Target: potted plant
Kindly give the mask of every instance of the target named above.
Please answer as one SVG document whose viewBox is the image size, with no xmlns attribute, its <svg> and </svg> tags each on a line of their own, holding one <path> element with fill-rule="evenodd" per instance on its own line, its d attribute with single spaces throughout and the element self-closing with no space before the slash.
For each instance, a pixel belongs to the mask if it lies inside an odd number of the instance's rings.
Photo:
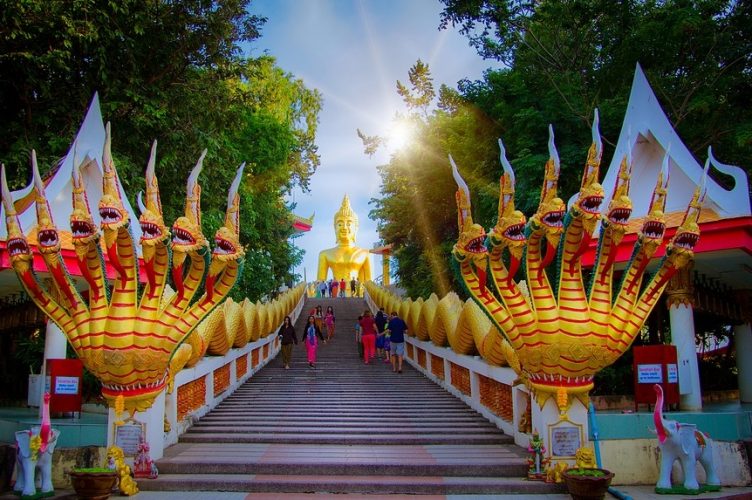
<svg viewBox="0 0 752 500">
<path fill-rule="evenodd" d="M 570 469 L 565 470 L 562 474 L 570 494 L 574 500 L 580 500 L 603 499 L 607 491 L 614 476 L 614 473 L 604 469 L 596 468 L 575 467 Z"/>
<path fill-rule="evenodd" d="M 109 498 L 118 479 L 118 475 L 116 471 L 106 468 L 77 468 L 68 472 L 72 486 L 76 493 L 79 499 L 92 500 L 105 500 Z"/>
</svg>

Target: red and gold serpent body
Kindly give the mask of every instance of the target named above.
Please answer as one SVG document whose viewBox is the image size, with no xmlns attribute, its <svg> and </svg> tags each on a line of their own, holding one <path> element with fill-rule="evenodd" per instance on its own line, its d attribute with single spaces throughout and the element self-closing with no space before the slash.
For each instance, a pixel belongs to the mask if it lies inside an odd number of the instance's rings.
<svg viewBox="0 0 752 500">
<path fill-rule="evenodd" d="M 70 220 L 76 257 L 88 289 L 88 302 L 80 296 L 63 266 L 57 230 L 49 212 L 42 183 L 34 164 L 39 249 L 52 278 L 50 286 L 43 286 L 32 273 L 30 245 L 22 231 L 2 172 L 2 193 L 5 206 L 11 264 L 31 298 L 64 333 L 83 363 L 102 383 L 104 396 L 112 405 L 117 396 L 124 395 L 125 407 L 131 411 L 147 409 L 166 384 L 170 360 L 191 331 L 226 297 L 240 273 L 244 252 L 239 240 L 239 199 L 237 191 L 244 166 L 239 168 L 229 194 L 225 224 L 217 233 L 211 264 L 207 265 L 209 246 L 201 233 L 200 220 L 200 190 L 197 180 L 201 165 L 200 160 L 189 180 L 185 215 L 174 225 L 172 241 L 163 221 L 157 181 L 154 173 L 155 151 L 153 146 L 146 174 L 146 200 L 140 220 L 143 236 L 140 242 L 147 279 L 140 300 L 138 293 L 138 259 L 134 242 L 128 227 L 129 217 L 123 205 L 115 168 L 110 151 L 110 131 L 108 123 L 103 157 L 103 194 L 98 206 L 105 252 L 116 274 L 109 297 L 100 245 L 100 232 L 95 227 L 78 165 L 73 168 L 73 212 Z M 165 294 L 169 270 L 170 250 L 176 257 L 172 274 L 180 274 L 177 294 Z M 206 274 L 206 293 L 192 301 Z M 190 264 L 186 273 L 182 267 L 187 257 Z"/>
<path fill-rule="evenodd" d="M 640 231 L 635 249 L 620 286 L 613 285 L 615 254 L 625 233 L 632 206 L 629 197 L 631 158 L 629 153 L 622 162 L 609 207 L 602 217 L 599 210 L 605 193 L 598 182 L 601 149 L 596 117 L 593 132 L 593 144 L 589 151 L 579 195 L 566 216 L 563 228 L 564 204 L 557 196 L 558 156 L 550 140 L 551 158 L 547 164 L 540 204 L 536 212 L 527 222 L 525 238 L 520 231 L 525 216 L 514 210 L 514 174 L 502 151 L 502 162 L 505 171 L 500 183 L 499 217 L 487 240 L 491 250 L 485 248 L 483 227 L 472 222 L 469 190 L 450 157 L 458 187 L 457 196 L 459 235 L 452 253 L 459 265 L 461 278 L 471 297 L 494 325 L 496 332 L 483 333 L 483 324 L 476 319 L 466 324 L 473 315 L 457 305 L 439 315 L 437 301 L 427 301 L 422 308 L 433 307 L 431 315 L 420 311 L 408 314 L 407 321 L 415 323 L 414 332 L 427 317 L 433 318 L 433 330 L 447 333 L 440 338 L 453 338 L 474 330 L 475 344 L 482 356 L 492 343 L 533 392 L 540 404 L 562 391 L 584 400 L 592 387 L 595 373 L 612 363 L 629 348 L 673 274 L 691 261 L 699 235 L 698 219 L 704 193 L 704 184 L 698 187 L 656 273 L 646 286 L 642 285 L 647 265 L 662 242 L 665 226 L 663 213 L 668 179 L 667 162 L 660 174 L 647 218 Z M 581 259 L 599 220 L 603 223 L 591 284 L 586 289 Z M 400 300 L 371 285 L 369 291 L 378 303 L 392 303 Z M 517 282 L 514 278 L 520 256 L 525 267 L 525 282 Z M 495 291 L 485 285 L 487 267 L 490 271 Z M 449 310 L 460 319 L 445 319 Z M 548 276 L 557 276 L 555 289 Z M 488 361 L 498 364 L 498 357 Z"/>
</svg>

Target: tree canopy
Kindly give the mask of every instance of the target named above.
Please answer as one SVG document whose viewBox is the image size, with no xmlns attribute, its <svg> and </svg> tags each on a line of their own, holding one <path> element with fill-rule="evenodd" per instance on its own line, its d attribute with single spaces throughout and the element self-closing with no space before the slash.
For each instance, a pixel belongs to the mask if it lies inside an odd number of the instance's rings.
<svg viewBox="0 0 752 500">
<path fill-rule="evenodd" d="M 443 0 L 441 28 L 457 25 L 482 56 L 503 62 L 504 69 L 486 71 L 481 79 L 463 79 L 456 90 L 443 86 L 427 106 L 420 98 L 429 94 L 414 84 L 433 87 L 428 68 L 419 61 L 409 72 L 415 95 L 403 83 L 396 84 L 415 125 L 412 144 L 393 154 L 388 164 L 381 166 L 382 197 L 373 201 L 372 215 L 377 219 L 383 243 L 395 243 L 399 282 L 413 298 L 451 289 L 461 290 L 447 269 L 457 230 L 454 189 L 447 158 L 451 152 L 472 192 L 474 219 L 487 228 L 495 224 L 500 170 L 497 137 L 501 137 L 517 174 L 516 206 L 529 216 L 537 206 L 547 152 L 547 125 L 553 124 L 562 165 L 559 193 L 566 198 L 577 190 L 590 141 L 590 128 L 594 107 L 600 109 L 600 128 L 605 147 L 604 162 L 610 158 L 621 127 L 636 64 L 640 62 L 673 126 L 701 163 L 710 144 L 721 162 L 739 165 L 750 171 L 749 153 L 752 140 L 752 42 L 751 3 L 728 0 L 633 0 L 616 3 L 605 0 Z M 361 134 L 367 149 L 379 146 L 378 139 Z"/>
<path fill-rule="evenodd" d="M 131 202 L 143 185 L 143 174 L 151 141 L 158 139 L 157 172 L 162 190 L 165 221 L 171 223 L 182 210 L 187 177 L 203 148 L 209 149 L 200 178 L 203 190 L 204 234 L 211 235 L 222 222 L 227 191 L 237 165 L 246 160 L 246 180 L 241 187 L 241 241 L 247 248 L 247 262 L 242 279 L 232 295 L 256 299 L 293 279 L 289 272 L 302 256 L 286 239 L 292 233 L 290 208 L 284 205 L 282 196 L 297 185 L 305 189 L 320 161 L 315 140 L 322 95 L 279 67 L 271 56 L 246 57 L 239 45 L 257 40 L 266 19 L 248 14 L 249 0 L 209 1 L 201 0 L 140 2 L 132 0 L 109 2 L 78 0 L 70 2 L 6 0 L 0 10 L 0 115 L 0 158 L 7 166 L 12 190 L 27 184 L 30 178 L 29 152 L 36 149 L 43 174 L 53 169 L 70 144 L 93 93 L 98 90 L 104 118 L 112 122 L 114 160 Z"/>
</svg>

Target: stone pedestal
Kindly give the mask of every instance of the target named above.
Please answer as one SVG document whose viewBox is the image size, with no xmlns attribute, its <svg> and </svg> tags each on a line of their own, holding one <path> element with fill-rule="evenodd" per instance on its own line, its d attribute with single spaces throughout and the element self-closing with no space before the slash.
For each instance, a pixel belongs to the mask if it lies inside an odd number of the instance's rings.
<svg viewBox="0 0 752 500">
<path fill-rule="evenodd" d="M 165 391 L 163 390 L 155 399 L 151 407 L 144 411 L 137 411 L 132 418 L 139 423 L 145 424 L 146 432 L 145 438 L 150 447 L 150 455 L 153 460 L 157 460 L 163 457 L 164 453 L 164 428 L 165 406 Z M 113 409 L 109 407 L 108 414 L 108 431 L 107 446 L 115 445 L 115 423 L 118 419 Z M 119 418 L 123 419 L 127 417 L 127 414 L 121 414 Z"/>
<path fill-rule="evenodd" d="M 574 453 L 576 449 L 588 443 L 588 417 L 587 408 L 577 399 L 572 400 L 564 418 L 562 416 L 556 402 L 555 398 L 548 398 L 541 409 L 533 396 L 532 407 L 532 426 L 533 432 L 537 431 L 543 440 L 546 451 L 545 456 L 551 459 L 550 467 L 554 467 L 557 461 L 566 461 L 570 466 L 574 465 Z M 579 442 L 575 442 L 574 436 L 579 436 Z"/>
</svg>

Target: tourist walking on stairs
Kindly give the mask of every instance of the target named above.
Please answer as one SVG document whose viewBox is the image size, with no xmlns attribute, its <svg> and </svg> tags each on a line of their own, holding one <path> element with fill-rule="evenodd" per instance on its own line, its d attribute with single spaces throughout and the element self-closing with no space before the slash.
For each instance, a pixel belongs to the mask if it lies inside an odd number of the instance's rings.
<svg viewBox="0 0 752 500">
<path fill-rule="evenodd" d="M 317 327 L 315 318 L 312 314 L 308 319 L 308 321 L 305 327 L 304 336 L 304 344 L 306 348 L 308 362 L 310 367 L 315 367 L 318 342 L 319 339 L 323 340 L 323 336 L 320 329 Z"/>
<path fill-rule="evenodd" d="M 358 348 L 358 359 L 361 359 L 364 355 L 364 351 L 361 336 L 361 331 L 360 322 L 362 318 L 362 314 L 360 317 L 359 315 L 355 324 L 355 341 Z"/>
<path fill-rule="evenodd" d="M 289 369 L 291 358 L 293 344 L 298 344 L 297 336 L 289 316 L 285 316 L 283 323 L 279 330 L 278 335 L 281 339 L 281 351 L 284 365 L 284 369 Z"/>
<path fill-rule="evenodd" d="M 334 337 L 335 327 L 335 322 L 336 320 L 332 306 L 328 306 L 327 311 L 324 317 L 324 321 L 326 328 L 327 332 L 327 336 L 326 340 L 329 341 Z"/>
<path fill-rule="evenodd" d="M 374 358 L 375 354 L 376 332 L 376 326 L 370 310 L 366 310 L 363 315 L 362 319 L 360 320 L 361 334 L 364 352 L 364 360 L 365 364 L 369 364 L 370 360 Z"/>
<path fill-rule="evenodd" d="M 381 358 L 384 356 L 385 339 L 385 335 L 384 333 L 388 319 L 385 313 L 383 307 L 375 314 L 374 320 L 377 330 L 376 345 L 376 352 L 378 357 Z"/>
<path fill-rule="evenodd" d="M 402 373 L 402 366 L 405 348 L 405 343 L 404 336 L 407 329 L 406 323 L 400 318 L 396 312 L 392 312 L 388 325 L 390 341 L 392 367 L 394 372 Z"/>
<path fill-rule="evenodd" d="M 317 327 L 319 331 L 323 331 L 323 318 L 324 320 L 323 310 L 321 305 L 317 305 L 315 309 L 311 314 L 314 316 L 315 320 L 316 327 Z"/>
</svg>

